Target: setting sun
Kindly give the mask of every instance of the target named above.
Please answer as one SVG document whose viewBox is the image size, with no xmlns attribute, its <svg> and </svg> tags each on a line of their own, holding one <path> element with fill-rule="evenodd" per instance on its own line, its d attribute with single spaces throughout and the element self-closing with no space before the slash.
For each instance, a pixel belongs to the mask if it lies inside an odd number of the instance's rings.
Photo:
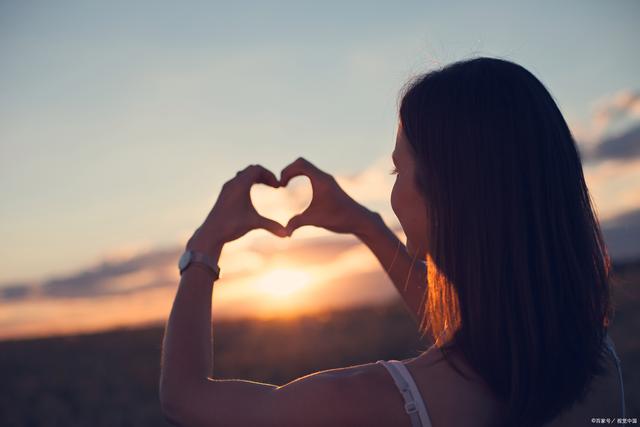
<svg viewBox="0 0 640 427">
<path fill-rule="evenodd" d="M 310 283 L 311 279 L 311 275 L 305 271 L 285 268 L 278 268 L 268 272 L 259 278 L 255 285 L 258 290 L 262 292 L 267 296 L 275 298 L 287 298 Z"/>
</svg>

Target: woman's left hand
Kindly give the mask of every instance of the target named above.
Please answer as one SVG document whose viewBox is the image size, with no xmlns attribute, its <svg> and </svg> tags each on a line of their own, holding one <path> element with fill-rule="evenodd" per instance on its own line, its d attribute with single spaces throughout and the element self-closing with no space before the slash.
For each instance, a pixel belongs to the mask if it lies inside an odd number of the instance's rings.
<svg viewBox="0 0 640 427">
<path fill-rule="evenodd" d="M 288 236 L 286 229 L 279 223 L 258 214 L 250 199 L 250 190 L 253 184 L 260 183 L 276 188 L 280 187 L 280 183 L 273 173 L 260 165 L 252 164 L 237 173 L 235 177 L 225 182 L 215 204 L 205 220 L 186 244 L 188 249 L 210 253 L 222 248 L 225 243 L 238 239 L 253 229 L 262 228 L 280 237 Z"/>
</svg>

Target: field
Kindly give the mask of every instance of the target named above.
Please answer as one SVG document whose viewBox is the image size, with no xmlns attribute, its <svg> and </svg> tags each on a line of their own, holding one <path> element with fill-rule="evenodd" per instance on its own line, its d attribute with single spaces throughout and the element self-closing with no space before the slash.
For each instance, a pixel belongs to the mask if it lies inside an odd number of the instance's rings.
<svg viewBox="0 0 640 427">
<path fill-rule="evenodd" d="M 169 426 L 159 411 L 157 393 L 163 324 L 132 330 L 123 329 L 87 335 L 0 342 L 0 424 L 5 427 L 26 426 Z M 292 320 L 250 321 L 221 321 L 214 323 L 214 378 L 240 378 L 279 384 L 283 384 L 303 375 L 320 370 L 393 358 L 401 359 L 415 356 L 432 343 L 420 339 L 416 326 L 398 300 L 395 304 L 376 307 L 364 307 L 313 317 L 305 317 Z M 640 339 L 640 262 L 617 266 L 615 276 L 618 284 L 614 293 L 618 311 L 610 331 L 622 361 L 628 416 L 640 417 Z"/>
</svg>

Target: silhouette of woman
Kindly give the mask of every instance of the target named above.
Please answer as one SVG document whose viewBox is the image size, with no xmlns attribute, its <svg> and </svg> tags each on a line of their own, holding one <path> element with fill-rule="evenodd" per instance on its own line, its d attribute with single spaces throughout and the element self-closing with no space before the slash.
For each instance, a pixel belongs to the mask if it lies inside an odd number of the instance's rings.
<svg viewBox="0 0 640 427">
<path fill-rule="evenodd" d="M 411 79 L 402 90 L 393 160 L 397 176 L 391 195 L 391 205 L 408 239 L 404 245 L 377 214 L 356 202 L 342 190 L 334 178 L 302 157 L 282 169 L 280 179 L 260 165 L 250 165 L 225 183 L 209 215 L 185 246 L 188 250 L 206 254 L 214 268 L 225 243 L 237 239 L 253 229 L 261 227 L 280 237 L 290 236 L 300 226 L 311 225 L 339 233 L 352 233 L 371 249 L 395 285 L 423 333 L 432 335 L 435 344 L 415 358 L 376 362 L 313 373 L 281 386 L 243 380 L 212 379 L 211 290 L 218 275 L 206 264 L 192 261 L 184 270 L 165 332 L 159 395 L 165 417 L 176 424 L 194 426 L 494 426 L 587 425 L 595 418 L 624 416 L 624 395 L 620 362 L 607 332 L 612 318 L 610 262 L 586 185 L 576 144 L 559 109 L 544 85 L 524 67 L 500 58 L 477 57 L 460 61 Z M 314 198 L 307 209 L 283 225 L 259 215 L 250 202 L 249 191 L 254 182 L 279 188 L 300 174 L 310 178 Z"/>
</svg>

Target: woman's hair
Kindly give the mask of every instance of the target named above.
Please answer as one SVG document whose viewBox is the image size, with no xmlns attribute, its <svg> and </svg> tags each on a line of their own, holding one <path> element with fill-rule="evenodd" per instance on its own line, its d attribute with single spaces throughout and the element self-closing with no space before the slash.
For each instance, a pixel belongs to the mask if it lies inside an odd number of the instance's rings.
<svg viewBox="0 0 640 427">
<path fill-rule="evenodd" d="M 402 90 L 398 117 L 416 160 L 416 184 L 424 196 L 428 220 L 427 251 L 428 282 L 424 317 L 419 327 L 424 334 L 428 328 L 450 364 L 463 375 L 446 354 L 456 349 L 505 406 L 504 425 L 537 426 L 547 422 L 585 397 L 592 378 L 605 372 L 602 340 L 613 315 L 610 281 L 610 261 L 585 181 L 578 152 L 572 134 L 549 91 L 531 72 L 512 62 L 497 58 L 479 57 L 460 61 L 413 78 Z"/>
</svg>

